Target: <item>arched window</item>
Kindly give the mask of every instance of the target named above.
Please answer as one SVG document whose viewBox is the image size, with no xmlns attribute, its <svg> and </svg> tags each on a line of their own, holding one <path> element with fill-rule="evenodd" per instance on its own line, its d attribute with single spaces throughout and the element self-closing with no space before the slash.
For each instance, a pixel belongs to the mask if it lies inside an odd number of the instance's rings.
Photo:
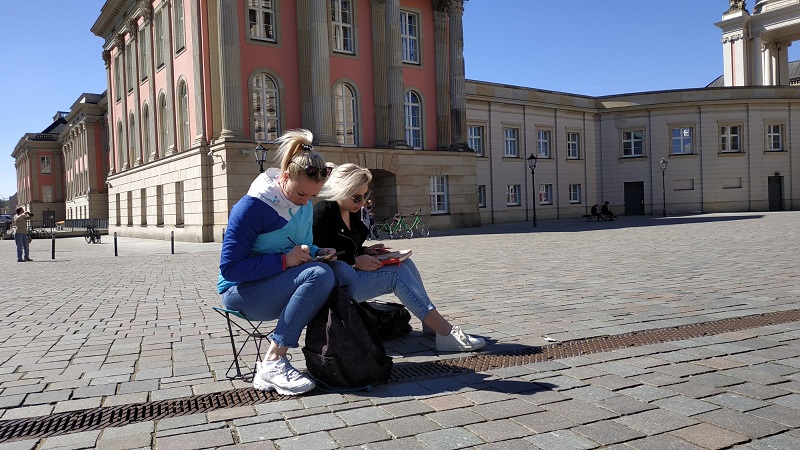
<svg viewBox="0 0 800 450">
<path fill-rule="evenodd" d="M 166 98 L 163 92 L 159 95 L 158 106 L 159 136 L 160 157 L 166 155 L 170 144 L 169 139 L 169 122 L 167 112 L 167 105 Z"/>
<path fill-rule="evenodd" d="M 279 109 L 278 87 L 276 82 L 273 78 L 266 74 L 261 73 L 256 75 L 253 79 L 251 86 L 252 112 L 253 117 L 252 122 L 253 127 L 252 132 L 253 136 L 256 141 L 272 141 L 278 138 L 280 132 Z"/>
<path fill-rule="evenodd" d="M 131 167 L 138 159 L 138 149 L 136 144 L 137 138 L 137 132 L 134 113 L 130 111 L 129 116 L 129 153 L 131 161 Z"/>
<path fill-rule="evenodd" d="M 178 87 L 179 105 L 179 110 L 180 138 L 181 146 L 180 151 L 184 151 L 190 149 L 189 120 L 189 106 L 188 99 L 189 99 L 187 86 L 185 81 L 181 80 Z"/>
<path fill-rule="evenodd" d="M 142 158 L 145 163 L 149 160 L 152 149 L 152 139 L 150 125 L 150 119 L 149 106 L 146 102 L 143 107 L 142 114 Z"/>
<path fill-rule="evenodd" d="M 418 150 L 422 148 L 422 136 L 421 113 L 421 102 L 419 97 L 414 91 L 407 91 L 404 95 L 404 111 L 405 133 L 407 145 Z"/>
<path fill-rule="evenodd" d="M 342 145 L 353 146 L 357 145 L 356 120 L 357 118 L 355 90 L 348 83 L 339 83 L 334 87 L 335 113 L 335 122 L 337 142 Z"/>
<path fill-rule="evenodd" d="M 119 120 L 117 130 L 117 138 L 116 155 L 115 168 L 119 171 L 121 171 L 127 159 L 124 157 L 125 153 L 123 150 L 125 148 L 126 144 L 124 140 L 123 128 L 123 124 L 121 120 Z M 75 183 L 75 179 L 73 177 L 73 183 Z M 77 170 L 74 171 L 77 173 Z"/>
</svg>

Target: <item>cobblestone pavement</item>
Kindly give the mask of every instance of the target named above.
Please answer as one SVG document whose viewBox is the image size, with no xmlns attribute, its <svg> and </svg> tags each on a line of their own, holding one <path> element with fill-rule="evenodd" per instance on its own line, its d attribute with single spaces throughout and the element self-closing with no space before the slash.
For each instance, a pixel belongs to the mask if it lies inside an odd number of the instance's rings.
<svg viewBox="0 0 800 450">
<path fill-rule="evenodd" d="M 0 443 L 0 449 L 155 448 L 161 449 L 242 448 L 319 449 L 357 447 L 376 449 L 592 449 L 695 449 L 699 448 L 800 449 L 800 323 L 795 322 L 419 382 L 378 386 L 370 392 L 343 395 L 316 393 L 298 398 L 52 437 Z M 396 248 L 411 248 L 437 308 L 455 324 L 488 338 L 487 352 L 502 352 L 513 346 L 546 346 L 545 337 L 562 341 L 800 308 L 798 212 L 701 215 L 675 218 L 623 217 L 614 222 L 541 221 L 535 230 L 530 223 L 500 224 L 474 229 L 432 232 L 432 236 L 388 243 Z M 170 242 L 119 238 L 116 258 L 112 239 L 104 237 L 102 244 L 88 245 L 82 238 L 56 239 L 56 259 L 51 259 L 51 240 L 34 240 L 30 263 L 15 263 L 13 240 L 0 241 L 2 261 L 0 332 L 0 421 L 99 407 L 184 397 L 248 386 L 223 377 L 231 356 L 223 319 L 210 308 L 219 302 L 214 290 L 219 244 L 175 243 L 175 254 L 170 254 Z M 455 357 L 435 352 L 432 338 L 418 331 L 387 345 L 396 362 L 413 362 Z M 293 350 L 294 364 L 303 367 L 302 353 Z"/>
</svg>

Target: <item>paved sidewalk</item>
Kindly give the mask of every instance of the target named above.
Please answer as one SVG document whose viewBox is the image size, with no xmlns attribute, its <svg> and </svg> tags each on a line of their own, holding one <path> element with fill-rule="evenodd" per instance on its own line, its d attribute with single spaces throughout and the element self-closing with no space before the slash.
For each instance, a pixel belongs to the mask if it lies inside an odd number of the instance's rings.
<svg viewBox="0 0 800 450">
<path fill-rule="evenodd" d="M 495 448 L 500 449 L 698 449 L 800 449 L 800 325 L 796 322 L 412 383 L 382 385 L 370 392 L 346 395 L 317 393 L 292 399 L 59 436 L 0 443 L 0 450 L 68 448 L 157 449 L 235 448 L 324 449 L 330 448 L 413 449 Z M 800 309 L 798 212 L 701 215 L 681 218 L 623 217 L 613 222 L 585 222 L 579 219 L 540 221 L 536 230 L 528 223 L 490 225 L 477 229 L 434 231 L 431 237 L 387 242 L 392 248 L 411 248 L 429 292 L 442 313 L 465 330 L 488 337 L 486 352 L 502 353 L 513 347 L 548 345 L 545 337 L 562 341 L 696 323 L 768 312 Z M 30 263 L 16 263 L 13 240 L 0 241 L 3 312 L 0 316 L 0 422 L 91 408 L 184 397 L 248 386 L 223 378 L 231 354 L 223 319 L 212 310 L 220 244 L 175 243 L 175 254 L 170 254 L 170 242 L 120 238 L 116 258 L 112 238 L 103 236 L 103 244 L 89 245 L 82 238 L 56 239 L 56 259 L 51 259 L 51 240 L 34 240 Z M 387 343 L 396 363 L 427 361 L 457 356 L 435 353 L 433 340 L 416 330 L 407 338 Z M 302 353 L 293 350 L 294 364 L 303 366 Z"/>
</svg>

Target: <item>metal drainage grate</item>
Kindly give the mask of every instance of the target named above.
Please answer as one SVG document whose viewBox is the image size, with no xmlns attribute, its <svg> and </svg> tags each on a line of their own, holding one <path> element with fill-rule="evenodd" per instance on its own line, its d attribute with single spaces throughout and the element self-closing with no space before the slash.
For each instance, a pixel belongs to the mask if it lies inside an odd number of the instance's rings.
<svg viewBox="0 0 800 450">
<path fill-rule="evenodd" d="M 710 322 L 562 342 L 541 347 L 524 347 L 501 354 L 479 354 L 470 356 L 423 363 L 402 363 L 394 366 L 389 382 L 418 381 L 467 373 L 484 371 L 625 348 L 686 339 L 782 323 L 800 321 L 800 310 L 789 310 L 720 320 Z M 248 387 L 217 393 L 206 394 L 183 398 L 59 413 L 47 416 L 0 421 L 0 442 L 49 437 L 59 435 L 122 426 L 133 423 L 187 415 L 225 408 L 260 404 L 290 398 L 272 392 L 264 393 Z"/>
</svg>

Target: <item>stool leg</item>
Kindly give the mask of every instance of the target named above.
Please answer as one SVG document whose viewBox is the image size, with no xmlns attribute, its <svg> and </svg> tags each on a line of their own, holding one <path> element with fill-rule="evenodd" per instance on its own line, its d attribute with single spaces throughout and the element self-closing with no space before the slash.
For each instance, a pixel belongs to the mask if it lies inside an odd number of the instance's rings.
<svg viewBox="0 0 800 450">
<path fill-rule="evenodd" d="M 242 378 L 242 374 L 240 366 L 238 359 L 238 354 L 233 336 L 231 322 L 229 315 L 229 313 L 225 313 L 226 318 L 229 331 L 229 335 L 232 348 L 232 351 L 234 359 L 233 363 L 236 367 L 237 378 Z"/>
</svg>

